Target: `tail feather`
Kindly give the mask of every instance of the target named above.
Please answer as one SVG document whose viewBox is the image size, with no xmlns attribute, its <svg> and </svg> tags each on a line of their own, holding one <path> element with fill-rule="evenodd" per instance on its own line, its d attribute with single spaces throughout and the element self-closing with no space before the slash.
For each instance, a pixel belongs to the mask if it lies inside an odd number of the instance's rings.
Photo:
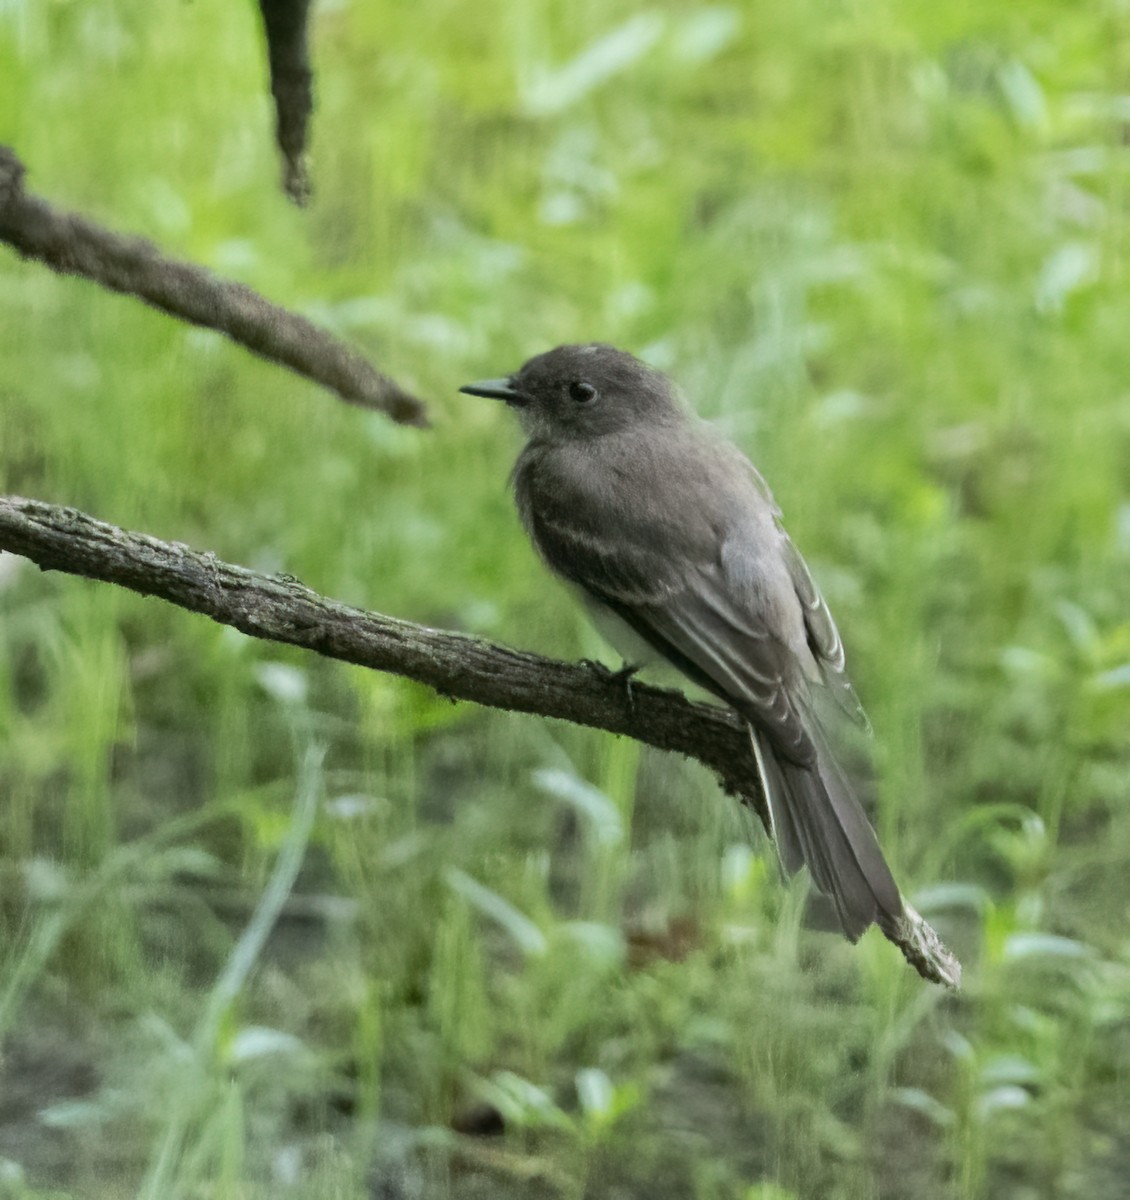
<svg viewBox="0 0 1130 1200">
<path fill-rule="evenodd" d="M 906 916 L 903 900 L 879 846 L 876 835 L 854 793 L 821 737 L 817 739 L 817 760 L 809 765 L 797 764 L 775 751 L 765 734 L 751 728 L 756 760 L 766 795 L 771 829 L 782 865 L 790 875 L 807 865 L 816 888 L 831 900 L 844 935 L 854 943 L 873 922 L 887 932 Z"/>
</svg>

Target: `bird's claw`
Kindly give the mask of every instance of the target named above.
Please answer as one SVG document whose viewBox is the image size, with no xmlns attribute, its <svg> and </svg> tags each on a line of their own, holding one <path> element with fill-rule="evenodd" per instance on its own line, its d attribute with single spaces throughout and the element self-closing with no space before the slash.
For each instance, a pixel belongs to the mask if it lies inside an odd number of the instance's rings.
<svg viewBox="0 0 1130 1200">
<path fill-rule="evenodd" d="M 623 684 L 630 707 L 634 709 L 633 679 L 640 669 L 638 665 L 624 663 L 619 669 L 613 670 L 600 661 L 585 658 L 581 660 L 581 664 L 606 680 L 614 683 Z"/>
</svg>

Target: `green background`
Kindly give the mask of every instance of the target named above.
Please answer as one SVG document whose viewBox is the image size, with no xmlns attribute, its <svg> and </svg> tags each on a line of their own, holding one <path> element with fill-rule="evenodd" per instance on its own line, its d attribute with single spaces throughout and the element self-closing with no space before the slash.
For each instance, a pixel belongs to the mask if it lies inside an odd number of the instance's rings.
<svg viewBox="0 0 1130 1200">
<path fill-rule="evenodd" d="M 916 4 L 771 0 L 728 6 L 549 0 L 315 4 L 314 203 L 298 212 L 281 197 L 256 9 L 220 0 L 164 5 L 11 1 L 0 5 L 0 136 L 25 160 L 34 192 L 250 285 L 340 334 L 430 401 L 433 430 L 398 429 L 211 335 L 0 250 L 0 486 L 218 554 L 368 608 L 569 658 L 602 653 L 570 598 L 539 567 L 514 518 L 505 480 L 520 439 L 504 409 L 455 391 L 561 341 L 610 340 L 665 368 L 765 473 L 845 632 L 852 675 L 874 723 L 876 821 L 900 880 L 967 963 L 960 997 L 922 983 L 874 930 L 857 947 L 800 929 L 800 892 L 781 888 L 763 840 L 702 770 L 595 732 L 445 702 L 415 685 L 251 640 L 155 601 L 0 558 L 0 1188 L 2 1197 L 691 1197 L 712 1200 L 1125 1197 L 1130 1173 L 1130 496 L 1130 11 L 1116 1 Z"/>
</svg>

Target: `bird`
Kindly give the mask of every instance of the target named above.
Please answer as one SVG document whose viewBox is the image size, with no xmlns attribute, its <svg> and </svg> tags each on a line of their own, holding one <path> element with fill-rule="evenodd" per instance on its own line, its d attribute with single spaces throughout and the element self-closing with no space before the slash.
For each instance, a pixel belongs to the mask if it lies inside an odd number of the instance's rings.
<svg viewBox="0 0 1130 1200">
<path fill-rule="evenodd" d="M 690 413 L 673 381 L 631 354 L 602 342 L 559 346 L 531 358 L 511 375 L 464 385 L 462 393 L 504 401 L 515 412 L 527 438 L 510 477 L 521 522 L 547 567 L 579 593 L 599 630 L 626 658 L 625 674 L 657 658 L 731 707 L 749 727 L 752 764 L 765 800 L 762 816 L 785 874 L 806 868 L 817 891 L 825 897 L 843 934 L 853 943 L 875 923 L 925 977 L 958 987 L 961 967 L 900 892 L 870 822 L 834 754 L 826 727 L 832 707 L 867 723 L 845 670 L 845 652 L 836 624 L 800 553 L 786 532 L 771 490 L 746 456 Z"/>
</svg>

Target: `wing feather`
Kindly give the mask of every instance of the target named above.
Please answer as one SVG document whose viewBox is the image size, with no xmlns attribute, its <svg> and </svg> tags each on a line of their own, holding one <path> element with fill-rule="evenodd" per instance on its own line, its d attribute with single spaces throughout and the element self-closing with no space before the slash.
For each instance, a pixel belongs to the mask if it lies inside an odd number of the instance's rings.
<svg viewBox="0 0 1130 1200">
<path fill-rule="evenodd" d="M 552 569 L 584 588 L 689 677 L 727 701 L 767 730 L 780 749 L 795 762 L 812 762 L 815 754 L 793 695 L 796 674 L 789 647 L 758 619 L 756 610 L 735 602 L 721 566 L 689 564 L 677 575 L 669 559 L 633 542 L 603 539 L 593 529 L 581 529 L 558 516 L 550 518 L 537 513 L 529 521 L 535 544 Z"/>
<path fill-rule="evenodd" d="M 869 734 L 872 726 L 845 671 L 845 652 L 838 630 L 830 611 L 815 583 L 805 561 L 790 539 L 782 531 L 784 559 L 797 596 L 802 607 L 809 646 L 822 672 L 825 683 L 837 706 Z"/>
</svg>

